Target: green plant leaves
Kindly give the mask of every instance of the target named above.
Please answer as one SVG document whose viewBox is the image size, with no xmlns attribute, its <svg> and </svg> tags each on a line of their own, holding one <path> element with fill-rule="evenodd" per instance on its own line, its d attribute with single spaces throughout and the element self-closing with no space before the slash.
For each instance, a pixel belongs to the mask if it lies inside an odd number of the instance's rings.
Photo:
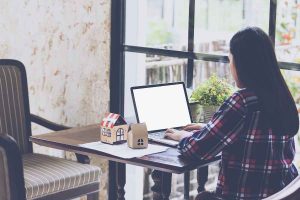
<svg viewBox="0 0 300 200">
<path fill-rule="evenodd" d="M 203 83 L 198 86 L 193 92 L 190 98 L 191 103 L 192 102 L 198 102 L 202 105 L 211 105 L 218 106 L 222 104 L 231 94 L 233 91 L 233 87 L 224 80 L 223 79 L 219 79 L 216 75 L 213 75 L 207 80 Z"/>
</svg>

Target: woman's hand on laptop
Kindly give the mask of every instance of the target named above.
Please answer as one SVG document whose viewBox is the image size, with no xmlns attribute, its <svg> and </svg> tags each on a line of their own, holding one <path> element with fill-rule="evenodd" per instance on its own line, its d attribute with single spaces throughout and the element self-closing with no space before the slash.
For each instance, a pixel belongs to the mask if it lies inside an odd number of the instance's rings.
<svg viewBox="0 0 300 200">
<path fill-rule="evenodd" d="M 176 141 L 179 141 L 184 138 L 193 135 L 193 132 L 189 132 L 184 130 L 168 129 L 167 128 L 165 135 L 165 137 Z"/>
<path fill-rule="evenodd" d="M 194 131 L 199 130 L 206 124 L 200 123 L 191 123 L 193 124 L 189 124 L 182 128 L 182 130 L 187 131 Z"/>
</svg>

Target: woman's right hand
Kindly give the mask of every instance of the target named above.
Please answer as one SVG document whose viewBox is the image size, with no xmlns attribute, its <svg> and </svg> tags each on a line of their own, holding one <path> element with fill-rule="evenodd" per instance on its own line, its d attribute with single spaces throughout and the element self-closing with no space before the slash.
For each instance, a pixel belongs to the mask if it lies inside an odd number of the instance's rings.
<svg viewBox="0 0 300 200">
<path fill-rule="evenodd" d="M 206 124 L 201 123 L 203 124 L 199 123 L 191 123 L 193 124 L 189 124 L 182 128 L 184 129 L 181 130 L 190 131 L 199 130 Z"/>
</svg>

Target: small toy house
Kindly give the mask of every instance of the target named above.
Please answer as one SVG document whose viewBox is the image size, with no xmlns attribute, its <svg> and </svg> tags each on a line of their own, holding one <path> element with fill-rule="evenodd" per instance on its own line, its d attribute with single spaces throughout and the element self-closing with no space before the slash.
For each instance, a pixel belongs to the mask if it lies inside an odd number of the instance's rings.
<svg viewBox="0 0 300 200">
<path fill-rule="evenodd" d="M 148 133 L 147 128 L 145 123 L 142 123 L 138 124 L 132 124 L 129 129 L 128 133 L 128 137 L 127 142 L 129 147 L 132 148 L 136 149 L 147 148 L 148 146 Z"/>
<path fill-rule="evenodd" d="M 102 121 L 101 124 L 101 131 L 100 138 L 101 142 L 112 144 L 116 144 L 126 142 L 127 138 L 127 134 L 128 130 L 129 127 L 124 119 L 119 114 L 109 113 L 108 113 Z"/>
</svg>

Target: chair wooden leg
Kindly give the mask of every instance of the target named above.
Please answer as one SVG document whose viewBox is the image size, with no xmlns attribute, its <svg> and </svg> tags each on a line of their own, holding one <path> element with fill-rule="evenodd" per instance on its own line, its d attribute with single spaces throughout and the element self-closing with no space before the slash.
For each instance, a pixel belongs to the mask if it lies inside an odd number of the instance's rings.
<svg viewBox="0 0 300 200">
<path fill-rule="evenodd" d="M 151 175 L 154 182 L 154 186 L 150 188 L 153 192 L 153 200 L 169 200 L 169 198 L 171 190 L 171 183 L 172 175 L 171 173 L 163 172 L 156 170 L 154 170 Z"/>
<path fill-rule="evenodd" d="M 87 196 L 87 200 L 99 200 L 99 192 L 95 192 L 95 193 L 88 194 Z"/>
<path fill-rule="evenodd" d="M 207 182 L 208 178 L 208 166 L 207 166 L 197 169 L 197 177 L 198 187 L 197 189 L 198 193 L 203 192 L 201 191 L 205 191 L 205 183 Z"/>
<path fill-rule="evenodd" d="M 196 197 L 195 200 L 222 200 L 222 199 L 217 197 L 214 193 L 205 191 L 204 192 L 200 192 Z"/>
</svg>

